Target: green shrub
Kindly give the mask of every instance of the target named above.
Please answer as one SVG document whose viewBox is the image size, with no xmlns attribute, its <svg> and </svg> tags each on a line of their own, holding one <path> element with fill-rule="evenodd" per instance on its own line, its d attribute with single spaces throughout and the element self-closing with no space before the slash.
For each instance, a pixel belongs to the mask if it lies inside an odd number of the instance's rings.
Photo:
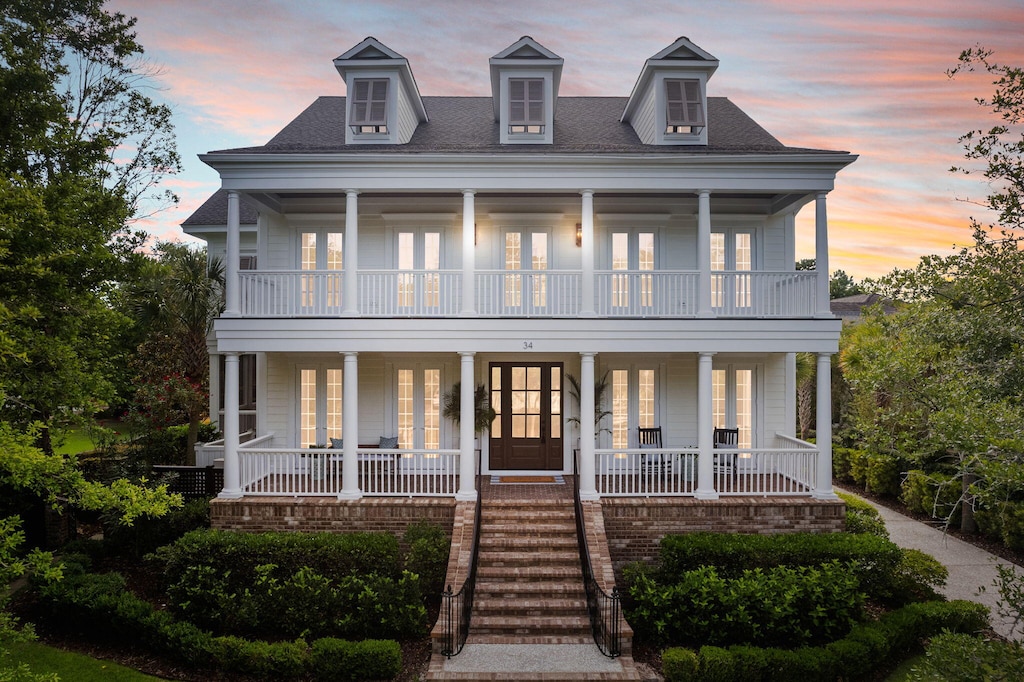
<svg viewBox="0 0 1024 682">
<path fill-rule="evenodd" d="M 845 493 L 838 493 L 839 497 L 846 503 L 846 532 L 853 534 L 867 533 L 888 539 L 889 535 L 888 531 L 876 508 L 861 498 Z"/>
<path fill-rule="evenodd" d="M 421 521 L 408 527 L 402 539 L 409 548 L 405 563 L 406 569 L 420 576 L 421 584 L 425 594 L 438 595 L 443 592 L 451 543 L 444 531 L 436 525 Z"/>
<path fill-rule="evenodd" d="M 316 680 L 350 680 L 387 679 L 395 676 L 402 671 L 401 650 L 397 642 L 381 640 L 368 640 L 353 642 L 330 638 L 325 638 L 314 641 L 310 653 L 310 665 Z"/>
<path fill-rule="evenodd" d="M 695 682 L 701 679 L 698 674 L 699 666 L 698 654 L 691 650 L 679 647 L 666 649 L 662 654 L 662 674 L 667 682 Z"/>
<path fill-rule="evenodd" d="M 144 517 L 136 520 L 132 527 L 119 523 L 104 524 L 104 543 L 108 554 L 138 557 L 151 552 L 164 545 L 171 543 L 191 531 L 210 528 L 209 500 L 197 499 L 185 503 L 181 508 L 172 510 L 162 517 L 158 518 Z"/>
<path fill-rule="evenodd" d="M 173 543 L 158 549 L 153 556 L 162 569 L 168 587 L 180 583 L 184 574 L 195 566 L 208 566 L 217 574 L 230 574 L 233 591 L 253 583 L 257 566 L 275 564 L 284 574 L 293 575 L 301 568 L 307 567 L 322 575 L 333 578 L 344 575 L 378 573 L 397 578 L 402 574 L 397 538 L 387 533 L 360 533 L 342 534 L 320 533 L 244 533 L 213 530 L 201 530 L 188 533 Z"/>
<path fill-rule="evenodd" d="M 835 560 L 848 565 L 858 578 L 861 588 L 872 598 L 885 599 L 891 598 L 892 580 L 902 556 L 901 548 L 884 538 L 866 534 L 854 535 L 850 533 L 753 535 L 702 533 L 666 536 L 661 542 L 658 567 L 653 574 L 658 582 L 670 584 L 676 576 L 702 566 L 714 566 L 722 577 L 734 577 L 751 568 L 818 566 Z"/>
<path fill-rule="evenodd" d="M 699 666 L 699 679 L 705 682 L 735 682 L 736 679 L 733 656 L 728 650 L 714 646 L 702 646 L 698 652 Z"/>
<path fill-rule="evenodd" d="M 869 466 L 869 452 L 865 450 L 851 448 L 847 451 L 846 456 L 849 463 L 849 469 L 848 478 L 859 485 L 865 486 L 867 478 L 867 474 Z"/>
<path fill-rule="evenodd" d="M 630 587 L 631 606 L 627 618 L 637 633 L 661 644 L 728 644 L 789 645 L 828 641 L 846 633 L 860 615 L 863 599 L 856 577 L 845 567 L 834 561 L 817 567 L 779 567 L 749 570 L 734 578 L 723 578 L 713 565 L 682 573 L 669 585 L 658 584 L 647 576 L 638 576 Z"/>
<path fill-rule="evenodd" d="M 916 682 L 987 682 L 991 680 L 1024 680 L 1024 647 L 1021 643 L 985 639 L 964 634 L 943 633 L 932 638 L 927 647 L 925 659 L 913 667 L 906 679 Z"/>
<path fill-rule="evenodd" d="M 80 629 L 99 639 L 122 642 L 132 641 L 156 653 L 170 656 L 198 668 L 210 668 L 266 679 L 297 679 L 311 673 L 318 679 L 386 679 L 396 676 L 402 669 L 401 648 L 396 641 L 369 640 L 352 642 L 335 639 L 316 640 L 309 647 L 304 640 L 268 642 L 231 636 L 216 637 L 190 623 L 178 621 L 168 612 L 155 610 L 153 606 L 125 590 L 123 578 L 116 574 L 81 574 L 40 588 L 43 603 L 50 609 L 54 624 L 67 628 Z"/>
<path fill-rule="evenodd" d="M 850 475 L 851 469 L 851 448 L 835 446 L 833 448 L 833 476 L 840 480 L 852 480 Z"/>
<path fill-rule="evenodd" d="M 947 474 L 939 472 L 927 473 L 921 470 L 909 470 L 901 486 L 900 498 L 910 511 L 942 519 L 949 518 L 952 525 L 959 522 L 960 514 L 957 504 L 962 494 L 962 484 L 957 474 Z"/>
<path fill-rule="evenodd" d="M 1013 549 L 1024 550 L 1024 502 L 1016 501 L 1003 501 L 1005 502 L 986 503 L 985 507 L 977 511 L 975 517 L 980 531 L 990 537 L 998 538 L 1006 547 Z"/>
<path fill-rule="evenodd" d="M 885 496 L 896 497 L 900 491 L 900 482 L 902 466 L 902 461 L 897 456 L 881 453 L 869 453 L 866 458 L 866 464 L 864 485 L 866 490 Z"/>
<path fill-rule="evenodd" d="M 698 675 L 694 678 L 684 649 L 667 649 L 663 656 L 664 673 L 667 681 L 700 679 L 704 680 L 808 682 L 812 680 L 869 679 L 890 660 L 903 655 L 921 640 L 934 637 L 944 630 L 968 633 L 973 632 L 987 622 L 986 608 L 973 602 L 955 601 L 914 604 L 886 614 L 876 622 L 857 624 L 845 638 L 820 647 L 803 647 L 795 649 L 765 648 L 735 645 L 730 647 L 702 646 L 697 656 Z M 1019 679 L 1012 675 L 1008 677 L 921 677 L 928 680 Z M 967 655 L 962 648 L 957 655 Z M 1019 650 L 1009 652 L 1019 656 Z M 984 664 L 985 658 L 975 659 Z"/>
<path fill-rule="evenodd" d="M 905 603 L 934 600 L 942 598 L 938 590 L 945 586 L 948 575 L 948 569 L 932 556 L 916 549 L 903 549 L 900 561 L 893 576 L 891 601 Z"/>
</svg>

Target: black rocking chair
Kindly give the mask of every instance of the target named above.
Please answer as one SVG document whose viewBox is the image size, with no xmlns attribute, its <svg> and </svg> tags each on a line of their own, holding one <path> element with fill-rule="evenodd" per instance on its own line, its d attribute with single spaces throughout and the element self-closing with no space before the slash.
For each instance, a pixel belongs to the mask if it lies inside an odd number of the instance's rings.
<svg viewBox="0 0 1024 682">
<path fill-rule="evenodd" d="M 733 452 L 716 452 L 714 455 L 714 465 L 715 471 L 727 472 L 736 470 L 736 466 L 738 455 L 738 428 L 715 428 L 713 434 L 713 441 L 715 450 L 730 450 Z"/>
<path fill-rule="evenodd" d="M 638 427 L 638 446 L 642 449 L 660 449 L 663 447 L 662 442 L 662 432 L 661 427 Z M 662 472 L 670 468 L 670 461 L 667 455 L 660 453 L 641 454 L 641 468 L 644 472 L 649 471 Z"/>
</svg>

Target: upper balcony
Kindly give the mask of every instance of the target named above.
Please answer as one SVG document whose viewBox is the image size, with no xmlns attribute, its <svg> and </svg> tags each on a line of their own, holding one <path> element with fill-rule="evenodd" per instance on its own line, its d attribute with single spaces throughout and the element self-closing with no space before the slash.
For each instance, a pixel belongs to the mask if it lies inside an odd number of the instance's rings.
<svg viewBox="0 0 1024 682">
<path fill-rule="evenodd" d="M 348 281 L 340 270 L 240 271 L 238 275 L 241 317 L 258 318 L 328 318 L 332 317 L 425 318 L 468 317 L 513 318 L 572 318 L 576 317 L 685 319 L 703 317 L 764 319 L 816 317 L 820 307 L 816 288 L 817 274 L 812 271 L 712 271 L 706 280 L 707 296 L 702 298 L 702 279 L 700 271 L 670 270 L 598 270 L 591 273 L 551 270 L 480 270 L 472 272 L 445 270 L 360 270 Z M 354 283 L 355 292 L 346 297 L 346 287 Z"/>
</svg>

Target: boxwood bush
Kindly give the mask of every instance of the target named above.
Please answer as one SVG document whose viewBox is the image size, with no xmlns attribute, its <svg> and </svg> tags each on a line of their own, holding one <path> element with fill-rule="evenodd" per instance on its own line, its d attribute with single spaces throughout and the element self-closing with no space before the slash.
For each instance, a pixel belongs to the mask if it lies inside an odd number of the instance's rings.
<svg viewBox="0 0 1024 682">
<path fill-rule="evenodd" d="M 726 680 L 738 682 L 761 682 L 821 680 L 848 680 L 871 679 L 875 671 L 888 661 L 903 655 L 922 640 L 937 635 L 945 630 L 960 633 L 974 633 L 988 625 L 988 611 L 983 605 L 965 601 L 915 603 L 882 616 L 878 621 L 856 625 L 846 637 L 819 647 L 804 647 L 793 649 L 770 648 L 760 649 L 748 646 L 733 646 L 729 647 L 703 646 L 696 652 L 687 649 L 669 648 L 663 654 L 663 674 L 667 682 L 684 682 Z"/>
<path fill-rule="evenodd" d="M 270 642 L 231 636 L 217 636 L 190 623 L 176 620 L 171 613 L 159 610 L 125 590 L 124 580 L 116 573 L 98 575 L 71 570 L 64 580 L 40 586 L 42 604 L 50 610 L 53 626 L 85 632 L 95 639 L 119 642 L 129 641 L 158 654 L 169 656 L 199 669 L 210 669 L 264 679 L 288 680 L 312 677 L 319 680 L 342 680 L 391 679 L 402 670 L 401 648 L 397 642 L 376 640 L 348 641 L 331 638 L 318 639 L 309 644 L 302 638 Z"/>
</svg>

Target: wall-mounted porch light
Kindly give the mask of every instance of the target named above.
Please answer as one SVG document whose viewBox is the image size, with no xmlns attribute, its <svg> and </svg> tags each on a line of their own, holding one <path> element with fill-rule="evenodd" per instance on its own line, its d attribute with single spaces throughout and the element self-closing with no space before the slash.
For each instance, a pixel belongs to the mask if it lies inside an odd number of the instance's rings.
<svg viewBox="0 0 1024 682">
<path fill-rule="evenodd" d="M 582 246 L 582 223 L 576 223 L 575 243 L 578 248 Z"/>
</svg>

